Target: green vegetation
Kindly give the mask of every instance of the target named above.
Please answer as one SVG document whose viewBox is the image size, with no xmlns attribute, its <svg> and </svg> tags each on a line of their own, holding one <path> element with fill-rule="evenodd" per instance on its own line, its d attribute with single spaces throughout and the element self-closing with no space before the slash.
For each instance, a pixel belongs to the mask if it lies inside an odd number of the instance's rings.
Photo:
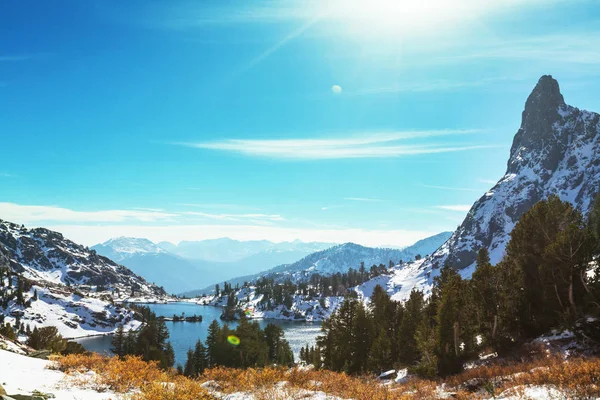
<svg viewBox="0 0 600 400">
<path fill-rule="evenodd" d="M 221 327 L 215 319 L 210 325 L 207 338 L 204 345 L 201 340 L 197 342 L 195 348 L 188 350 L 187 360 L 182 370 L 185 376 L 195 376 L 202 373 L 206 368 L 220 366 L 239 368 L 262 367 L 275 364 L 285 366 L 291 366 L 294 362 L 293 355 L 288 342 L 284 338 L 284 333 L 281 328 L 273 324 L 268 324 L 263 331 L 257 322 L 251 322 L 242 317 L 237 328 L 231 330 L 227 324 Z"/>
<path fill-rule="evenodd" d="M 553 328 L 570 328 L 583 317 L 600 314 L 600 276 L 589 272 L 600 249 L 600 200 L 597 200 L 586 224 L 580 213 L 569 204 L 554 196 L 538 203 L 524 215 L 514 229 L 504 258 L 497 266 L 491 265 L 488 251 L 484 248 L 479 251 L 476 268 L 471 280 L 466 280 L 449 265 L 444 266 L 435 278 L 431 296 L 426 301 L 422 292 L 413 291 L 405 303 L 394 302 L 380 286 L 375 287 L 368 308 L 356 299 L 348 298 L 332 316 L 324 322 L 317 349 L 305 349 L 301 357 L 305 361 L 327 369 L 355 374 L 370 372 L 381 372 L 392 367 L 406 366 L 421 376 L 444 376 L 460 372 L 465 361 L 475 358 L 483 349 L 505 352 Z M 322 359 L 314 360 L 318 350 Z"/>
<path fill-rule="evenodd" d="M 141 306 L 131 305 L 130 307 L 135 311 L 144 324 L 140 332 L 130 331 L 126 334 L 124 331 L 123 326 L 119 326 L 115 334 L 112 339 L 112 346 L 111 351 L 118 356 L 122 358 L 128 355 L 134 355 L 141 356 L 142 360 L 147 361 L 157 361 L 160 368 L 167 369 L 171 368 L 174 363 L 174 351 L 168 339 L 169 333 L 164 321 L 157 318 L 155 314 L 146 306 Z"/>
</svg>

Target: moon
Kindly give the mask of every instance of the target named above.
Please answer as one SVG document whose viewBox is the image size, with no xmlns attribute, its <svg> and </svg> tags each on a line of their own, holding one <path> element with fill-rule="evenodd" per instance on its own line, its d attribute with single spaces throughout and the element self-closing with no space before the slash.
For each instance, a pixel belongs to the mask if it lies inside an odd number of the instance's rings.
<svg viewBox="0 0 600 400">
<path fill-rule="evenodd" d="M 342 93 L 342 87 L 339 85 L 334 85 L 331 87 L 331 91 L 335 94 L 339 94 Z"/>
</svg>

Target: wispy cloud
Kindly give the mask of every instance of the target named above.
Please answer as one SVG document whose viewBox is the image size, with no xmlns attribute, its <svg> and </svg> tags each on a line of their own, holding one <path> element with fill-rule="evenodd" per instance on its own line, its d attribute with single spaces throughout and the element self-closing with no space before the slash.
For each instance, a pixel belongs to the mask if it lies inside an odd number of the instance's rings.
<svg viewBox="0 0 600 400">
<path fill-rule="evenodd" d="M 104 242 L 110 238 L 118 236 L 144 237 L 155 242 L 167 241 L 177 243 L 183 240 L 199 240 L 226 237 L 238 240 L 251 240 L 264 239 L 276 242 L 291 241 L 298 239 L 307 242 L 317 241 L 332 243 L 354 242 L 368 246 L 378 246 L 387 245 L 402 246 L 412 244 L 416 241 L 435 234 L 441 230 L 362 229 L 356 228 L 297 228 L 274 226 L 261 226 L 242 224 L 226 224 L 160 225 L 110 224 L 96 225 L 92 226 L 79 224 L 65 225 L 49 225 L 48 228 L 56 230 L 73 240 L 88 245 Z"/>
<path fill-rule="evenodd" d="M 453 211 L 468 212 L 472 206 L 473 205 L 441 205 L 439 206 L 435 206 L 435 208 Z"/>
<path fill-rule="evenodd" d="M 498 181 L 490 179 L 478 179 L 477 181 L 481 183 L 490 184 L 496 184 Z"/>
<path fill-rule="evenodd" d="M 332 205 L 328 206 L 324 206 L 320 208 L 322 209 L 320 210 L 325 211 L 332 209 L 342 208 L 345 206 L 343 205 Z"/>
<path fill-rule="evenodd" d="M 0 177 L 13 177 L 15 176 L 11 174 L 6 172 L 1 172 L 0 170 Z M 1 87 L 1 83 L 0 85 Z"/>
<path fill-rule="evenodd" d="M 173 143 L 194 148 L 232 152 L 252 156 L 280 159 L 308 160 L 313 159 L 370 158 L 396 157 L 410 155 L 429 154 L 464 151 L 476 149 L 499 147 L 494 145 L 449 145 L 441 143 L 403 144 L 395 143 L 403 140 L 412 139 L 420 139 L 439 136 L 473 134 L 482 130 L 439 130 L 435 131 L 417 131 L 378 133 L 366 135 L 327 139 L 292 139 L 270 140 L 232 139 L 214 142 L 186 143 Z"/>
<path fill-rule="evenodd" d="M 191 211 L 180 213 L 183 215 L 201 217 L 207 219 L 223 221 L 242 221 L 246 220 L 255 221 L 268 221 L 272 222 L 285 220 L 281 215 L 275 214 L 247 213 L 249 214 L 218 214 L 201 212 Z"/>
<path fill-rule="evenodd" d="M 597 47 L 600 39 L 600 31 L 587 31 L 561 33 L 538 36 L 530 36 L 505 40 L 476 40 L 471 41 L 469 48 L 456 54 L 446 57 L 447 60 L 501 59 L 530 60 L 580 64 L 600 64 L 600 52 Z"/>
<path fill-rule="evenodd" d="M 483 193 L 482 189 L 468 188 L 459 187 L 443 186 L 435 185 L 421 184 L 420 187 L 436 189 L 443 190 L 460 191 L 479 192 Z"/>
<path fill-rule="evenodd" d="M 197 208 L 214 209 L 218 209 L 239 210 L 258 210 L 258 208 L 244 205 L 227 203 L 177 203 L 176 206 L 187 207 Z"/>
<path fill-rule="evenodd" d="M 78 211 L 57 206 L 35 205 L 23 205 L 5 202 L 0 202 L 0 215 L 20 223 L 43 222 L 49 221 L 60 222 L 124 222 L 128 221 L 151 222 L 170 220 L 177 216 L 176 214 L 154 211 L 128 210 Z"/>
<path fill-rule="evenodd" d="M 347 197 L 343 199 L 348 201 L 367 202 L 379 202 L 383 201 L 381 199 L 373 198 L 352 197 L 351 197 Z"/>
</svg>

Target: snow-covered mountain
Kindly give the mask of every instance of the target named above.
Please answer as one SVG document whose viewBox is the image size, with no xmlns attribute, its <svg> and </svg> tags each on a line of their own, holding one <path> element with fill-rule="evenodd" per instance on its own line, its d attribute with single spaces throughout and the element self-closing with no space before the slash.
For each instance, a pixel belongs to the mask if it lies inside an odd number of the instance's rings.
<svg viewBox="0 0 600 400">
<path fill-rule="evenodd" d="M 133 312 L 123 307 L 113 304 L 113 300 L 127 298 L 133 293 L 138 297 L 153 298 L 163 298 L 166 294 L 162 289 L 148 282 L 128 269 L 89 249 L 65 238 L 59 233 L 42 228 L 28 229 L 23 226 L 0 220 L 0 263 L 1 297 L 5 300 L 0 311 L 6 322 L 14 323 L 18 320 L 29 327 L 56 326 L 64 337 L 77 337 L 112 332 L 120 325 L 124 325 L 125 329 L 135 329 L 141 324 L 133 319 Z M 20 285 L 23 291 L 21 302 L 18 298 L 17 289 Z"/>
<path fill-rule="evenodd" d="M 99 254 L 117 261 L 149 281 L 161 286 L 170 293 L 180 293 L 195 287 L 198 281 L 206 277 L 206 271 L 200 266 L 167 251 L 145 238 L 119 237 L 91 247 Z"/>
<path fill-rule="evenodd" d="M 506 174 L 474 204 L 463 222 L 448 241 L 430 256 L 422 260 L 408 265 L 395 267 L 392 275 L 376 278 L 377 282 L 368 282 L 355 289 L 360 295 L 369 296 L 376 283 L 382 285 L 397 301 L 406 299 L 414 287 L 429 293 L 433 279 L 443 265 L 447 264 L 459 270 L 464 277 L 470 277 L 473 271 L 477 252 L 482 247 L 489 248 L 492 263 L 497 263 L 502 259 L 513 228 L 523 214 L 537 202 L 554 195 L 575 205 L 586 216 L 594 199 L 600 188 L 600 114 L 582 110 L 565 104 L 557 81 L 550 76 L 542 76 L 527 100 L 523 114 L 521 126 L 514 138 L 508 161 Z"/>
<path fill-rule="evenodd" d="M 368 282 L 387 280 L 391 279 L 396 268 L 400 268 L 414 260 L 417 255 L 424 256 L 431 253 L 441 246 L 452 235 L 451 231 L 441 233 L 421 240 L 403 250 L 384 248 L 370 248 L 351 243 L 342 244 L 312 254 L 292 264 L 279 266 L 263 273 L 251 276 L 241 277 L 229 282 L 233 286 L 248 282 L 248 287 L 242 287 L 234 292 L 239 307 L 248 311 L 252 318 L 257 318 L 316 320 L 322 320 L 328 317 L 343 301 L 343 296 L 325 296 L 321 294 L 311 295 L 297 293 L 291 297 L 291 305 L 278 304 L 273 307 L 263 302 L 263 294 L 258 294 L 254 285 L 257 279 L 264 277 L 273 278 L 277 284 L 289 280 L 296 283 L 307 282 L 313 274 L 319 274 L 323 276 L 329 276 L 336 273 L 345 273 L 351 268 L 358 270 L 363 262 L 368 272 L 372 265 L 384 264 L 387 269 L 391 260 L 394 266 L 388 271 Z M 206 295 L 198 299 L 198 303 L 217 306 L 223 306 L 227 303 L 228 295 Z M 198 293 L 189 293 L 193 295 Z"/>
<path fill-rule="evenodd" d="M 600 186 L 600 114 L 583 110 L 565 104 L 557 81 L 550 76 L 542 76 L 527 100 L 522 116 L 521 126 L 514 138 L 504 177 L 474 204 L 463 222 L 445 246 L 433 254 L 429 263 L 441 265 L 447 263 L 459 269 L 473 266 L 478 248 L 485 247 L 489 249 L 493 264 L 501 260 L 512 229 L 523 213 L 537 202 L 554 194 L 573 204 L 586 215 Z"/>
<path fill-rule="evenodd" d="M 241 285 L 245 282 L 250 282 L 265 275 L 281 281 L 289 278 L 295 281 L 307 279 L 314 273 L 318 273 L 322 275 L 328 275 L 339 272 L 346 272 L 351 268 L 358 269 L 363 261 L 366 268 L 381 264 L 388 266 L 390 260 L 395 264 L 401 261 L 406 262 L 414 260 L 417 255 L 424 256 L 432 253 L 448 240 L 453 232 L 444 232 L 418 241 L 414 244 L 401 249 L 381 248 L 371 248 L 352 243 L 337 245 L 324 250 L 313 253 L 291 264 L 284 264 L 258 273 L 239 276 L 228 280 L 233 286 L 237 284 Z M 215 286 L 209 286 L 183 293 L 189 297 L 211 292 Z"/>
<path fill-rule="evenodd" d="M 123 293 L 130 293 L 132 289 L 140 294 L 156 296 L 161 296 L 165 293 L 157 286 L 149 283 L 143 278 L 136 275 L 128 269 L 103 256 L 99 255 L 95 251 L 64 238 L 62 234 L 43 228 L 30 229 L 7 221 L 0 220 L 0 258 L 4 258 L 14 272 L 19 273 L 24 277 L 36 281 L 45 281 L 57 284 L 76 286 L 82 289 L 88 288 L 93 289 L 100 286 L 112 291 L 116 289 Z"/>
<path fill-rule="evenodd" d="M 121 237 L 113 238 L 103 243 L 92 246 L 92 249 L 116 262 L 120 262 L 136 255 L 146 254 L 150 254 L 154 255 L 167 253 L 164 249 L 145 238 Z"/>
<path fill-rule="evenodd" d="M 183 293 L 199 287 L 209 286 L 240 276 L 264 271 L 278 265 L 293 262 L 311 253 L 332 246 L 327 243 L 305 243 L 300 241 L 276 243 L 268 241 L 239 241 L 226 238 L 198 241 L 184 241 L 177 245 L 167 242 L 156 243 L 144 238 L 118 237 L 92 247 L 97 252 L 124 265 L 147 280 L 163 287 L 170 293 Z"/>
<path fill-rule="evenodd" d="M 574 205 L 586 216 L 600 188 L 600 114 L 581 110 L 565 103 L 557 81 L 550 76 L 542 76 L 526 102 L 521 125 L 514 138 L 508 160 L 506 174 L 473 205 L 462 224 L 442 246 L 427 257 L 420 260 L 395 266 L 386 273 L 376 277 L 352 289 L 361 298 L 368 298 L 376 285 L 380 285 L 396 300 L 406 300 L 414 287 L 430 294 L 434 276 L 438 275 L 441 267 L 447 264 L 459 270 L 463 277 L 470 277 L 473 271 L 477 252 L 482 247 L 489 248 L 492 263 L 497 263 L 502 259 L 513 228 L 523 214 L 537 202 L 554 194 Z"/>
<path fill-rule="evenodd" d="M 192 260 L 199 260 L 221 262 L 238 262 L 253 256 L 261 254 L 269 255 L 273 258 L 284 256 L 288 253 L 292 256 L 294 261 L 298 259 L 298 254 L 303 254 L 299 257 L 333 246 L 329 243 L 312 242 L 306 243 L 298 240 L 291 242 L 287 242 L 275 243 L 267 240 L 251 241 L 240 241 L 227 238 L 220 238 L 198 241 L 182 241 L 177 245 L 167 242 L 162 242 L 157 245 L 162 248 L 185 259 Z M 278 265 L 278 263 L 274 263 L 267 267 Z"/>
<path fill-rule="evenodd" d="M 395 265 L 401 262 L 406 262 L 414 260 L 416 256 L 424 256 L 430 254 L 436 250 L 450 238 L 452 232 L 444 232 L 419 241 L 401 250 L 386 248 L 371 248 L 352 243 L 347 243 L 314 253 L 292 264 L 279 266 L 262 275 L 290 276 L 299 275 L 308 277 L 315 272 L 323 276 L 346 272 L 351 268 L 358 269 L 363 262 L 366 268 L 374 265 L 384 264 L 388 266 L 390 261 Z"/>
</svg>

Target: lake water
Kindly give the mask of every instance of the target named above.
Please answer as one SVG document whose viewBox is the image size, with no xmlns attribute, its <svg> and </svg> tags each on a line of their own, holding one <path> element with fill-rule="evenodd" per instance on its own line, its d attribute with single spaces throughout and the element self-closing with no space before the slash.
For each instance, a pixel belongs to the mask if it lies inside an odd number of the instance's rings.
<svg viewBox="0 0 600 400">
<path fill-rule="evenodd" d="M 203 322 L 165 322 L 170 332 L 170 340 L 175 352 L 175 365 L 185 363 L 187 350 L 195 345 L 198 339 L 206 340 L 208 327 L 213 320 L 217 320 L 222 326 L 224 322 L 219 319 L 222 309 L 217 307 L 207 306 L 202 306 L 192 303 L 171 303 L 167 304 L 148 304 L 151 310 L 158 316 L 171 317 L 175 314 L 180 316 L 183 312 L 187 316 L 202 315 Z M 316 337 L 320 334 L 320 322 L 299 322 L 279 320 L 256 320 L 263 329 L 269 322 L 281 327 L 285 333 L 285 338 L 290 344 L 296 361 L 298 361 L 300 348 L 307 344 L 314 345 Z M 108 352 L 111 346 L 111 336 L 97 336 L 95 337 L 82 338 L 74 340 L 83 345 L 87 350 L 101 353 Z M 232 327 L 237 327 L 237 322 L 227 322 Z"/>
</svg>

